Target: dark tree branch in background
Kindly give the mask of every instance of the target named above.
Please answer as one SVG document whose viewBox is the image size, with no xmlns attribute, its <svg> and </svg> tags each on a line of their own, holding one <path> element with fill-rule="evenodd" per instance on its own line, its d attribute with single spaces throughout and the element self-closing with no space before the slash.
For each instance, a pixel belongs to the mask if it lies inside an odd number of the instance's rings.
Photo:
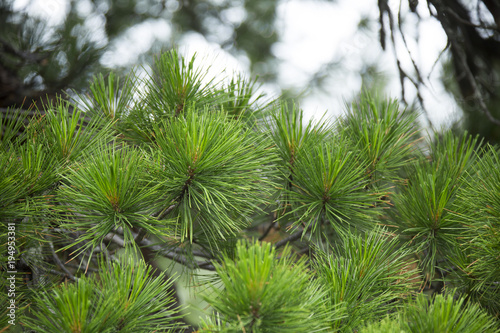
<svg viewBox="0 0 500 333">
<path fill-rule="evenodd" d="M 207 254 L 200 251 L 192 251 L 192 255 L 206 258 L 211 260 L 203 262 L 198 262 L 190 259 L 186 252 L 179 248 L 169 249 L 157 244 L 146 238 L 138 240 L 138 244 L 143 252 L 146 251 L 148 256 L 143 259 L 150 262 L 154 259 L 153 253 L 163 256 L 187 267 L 191 269 L 203 268 L 204 269 L 214 271 L 215 267 L 210 263 L 213 258 Z M 106 236 L 104 240 L 113 242 L 121 247 L 125 247 L 126 245 L 125 241 L 117 233 L 111 233 Z M 137 234 L 133 236 L 138 239 Z"/>
<path fill-rule="evenodd" d="M 65 266 L 61 261 L 55 252 L 55 250 L 52 242 L 50 240 L 48 243 L 51 250 L 52 256 L 55 262 L 58 266 L 58 267 L 62 269 L 70 279 L 76 282 L 78 280 Z"/>
<path fill-rule="evenodd" d="M 279 241 L 275 243 L 275 248 L 279 248 L 286 245 L 291 242 L 292 242 L 301 238 L 303 234 L 303 230 L 300 230 L 298 231 L 286 238 Z"/>
<path fill-rule="evenodd" d="M 483 0 L 476 1 L 477 17 L 473 20 L 471 10 L 467 8 L 458 0 L 428 0 L 427 5 L 430 15 L 436 18 L 440 23 L 448 39 L 448 45 L 445 49 L 449 49 L 451 53 L 451 58 L 454 68 L 454 77 L 459 87 L 462 100 L 470 106 L 476 106 L 475 112 L 480 111 L 490 123 L 500 127 L 500 121 L 488 105 L 489 101 L 497 97 L 499 87 L 495 75 L 495 67 L 500 57 L 499 27 L 500 19 L 500 5 L 497 1 Z M 379 9 L 380 41 L 382 48 L 386 50 L 386 25 L 388 24 L 391 35 L 390 40 L 393 45 L 396 58 L 396 64 L 399 72 L 403 101 L 405 97 L 404 84 L 407 78 L 416 89 L 417 98 L 426 116 L 428 122 L 432 126 L 424 106 L 421 91 L 421 86 L 425 86 L 418 66 L 409 52 L 401 17 L 401 5 L 398 14 L 398 24 L 397 31 L 401 37 L 410 57 L 415 75 L 413 79 L 402 67 L 396 49 L 395 29 L 393 14 L 387 0 L 378 0 Z M 416 9 L 419 2 L 409 0 L 410 11 L 420 19 Z M 487 20 L 490 13 L 495 23 Z"/>
<path fill-rule="evenodd" d="M 485 114 L 489 121 L 499 126 L 500 126 L 500 120 L 496 119 L 490 112 L 485 102 L 485 98 L 481 92 L 473 75 L 467 63 L 466 56 L 463 51 L 456 43 L 452 42 L 451 45 L 452 49 L 456 56 L 458 62 L 457 66 L 462 69 L 464 74 L 470 85 L 473 91 L 473 97 L 480 107 L 481 111 Z M 448 28 L 443 26 L 443 28 L 448 29 Z"/>
<path fill-rule="evenodd" d="M 402 71 L 399 61 L 398 62 L 398 67 L 401 79 L 404 85 L 404 78 L 408 78 L 413 85 L 415 85 L 417 98 L 422 109 L 427 122 L 432 130 L 434 128 L 433 124 L 429 117 L 428 113 L 424 105 L 424 101 L 420 91 L 420 85 L 426 86 L 422 78 L 419 68 L 414 59 L 409 49 L 405 35 L 401 33 L 402 40 L 404 44 L 406 50 L 412 63 L 413 70 L 415 71 L 416 76 L 416 80 L 412 79 L 412 78 Z M 401 10 L 399 10 L 398 15 L 398 27 L 399 31 L 402 31 L 402 25 Z M 395 44 L 394 33 L 391 26 L 391 37 L 393 44 Z M 395 56 L 397 57 L 395 46 L 394 48 Z"/>
<path fill-rule="evenodd" d="M 474 72 L 481 70 L 476 65 L 472 65 L 476 68 L 471 68 L 470 63 L 474 63 L 473 59 L 483 57 L 480 47 L 477 48 L 472 51 L 467 49 L 472 46 L 478 46 L 482 45 L 483 47 L 493 49 L 493 45 L 489 46 L 485 43 L 496 43 L 491 41 L 480 43 L 481 38 L 475 29 L 478 27 L 470 22 L 470 18 L 465 8 L 459 3 L 454 0 L 447 0 L 455 3 L 453 7 L 445 6 L 443 1 L 437 0 L 429 0 L 436 10 L 436 17 L 440 22 L 449 40 L 455 65 L 458 71 L 465 76 L 462 78 L 469 87 L 468 91 L 462 88 L 464 94 L 469 95 L 473 100 L 477 102 L 481 111 L 488 119 L 491 122 L 500 127 L 500 120 L 496 119 L 490 112 L 485 102 L 485 97 L 477 83 Z M 482 29 L 489 29 L 483 26 Z M 500 44 L 495 46 L 499 48 Z M 488 54 L 487 57 L 492 56 Z"/>
<path fill-rule="evenodd" d="M 259 241 L 261 241 L 266 238 L 270 231 L 274 228 L 276 221 L 276 214 L 274 213 L 271 214 L 272 218 L 272 221 L 271 221 L 266 229 L 263 234 L 259 237 Z"/>
</svg>

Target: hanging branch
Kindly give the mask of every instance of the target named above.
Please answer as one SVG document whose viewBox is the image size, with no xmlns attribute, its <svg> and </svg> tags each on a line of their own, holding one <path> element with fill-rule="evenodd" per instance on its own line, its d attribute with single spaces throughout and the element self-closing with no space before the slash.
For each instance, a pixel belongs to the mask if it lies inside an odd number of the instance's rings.
<svg viewBox="0 0 500 333">
<path fill-rule="evenodd" d="M 393 51 L 399 74 L 401 90 L 402 100 L 407 106 L 408 104 L 405 97 L 405 86 L 404 88 L 405 79 L 409 80 L 416 90 L 416 96 L 427 122 L 431 129 L 434 128 L 433 124 L 429 117 L 428 111 L 426 110 L 421 92 L 421 85 L 426 86 L 423 80 L 419 69 L 408 47 L 406 39 L 402 30 L 401 15 L 401 5 L 398 14 L 398 30 L 408 54 L 413 67 L 416 73 L 416 79 L 412 78 L 402 67 L 396 47 L 396 39 L 395 35 L 396 31 L 394 21 L 394 17 L 391 9 L 386 1 L 379 0 L 378 4 L 380 13 L 379 21 L 381 26 L 380 31 L 380 40 L 383 50 L 385 50 L 385 40 L 386 32 L 385 34 L 384 14 L 387 14 L 389 22 L 390 36 L 391 42 L 393 46 Z"/>
<path fill-rule="evenodd" d="M 485 68 L 477 68 L 477 63 L 492 61 L 498 56 L 500 47 L 494 38 L 483 38 L 476 29 L 486 30 L 493 33 L 498 33 L 499 27 L 482 21 L 478 24 L 472 22 L 467 9 L 457 1 L 444 2 L 440 0 L 428 0 L 427 5 L 430 15 L 436 18 L 441 24 L 448 38 L 448 43 L 445 49 L 440 54 L 437 61 L 441 58 L 443 52 L 450 46 L 457 72 L 463 75 L 461 89 L 463 84 L 467 85 L 470 91 L 462 92 L 463 97 L 471 97 L 477 104 L 480 112 L 484 114 L 491 123 L 500 126 L 500 120 L 494 117 L 486 104 L 487 97 L 481 90 L 488 87 L 487 83 L 483 84 L 478 81 L 477 77 L 487 71 L 490 66 L 485 64 Z M 416 78 L 410 77 L 403 69 L 396 50 L 394 17 L 387 0 L 378 0 L 379 9 L 380 39 L 381 46 L 385 51 L 386 25 L 384 18 L 387 14 L 390 33 L 390 40 L 393 45 L 397 68 L 399 72 L 402 95 L 402 99 L 406 104 L 404 83 L 407 78 L 415 88 L 418 101 L 430 126 L 433 127 L 423 103 L 423 98 L 421 94 L 421 85 L 425 86 L 420 71 L 409 50 L 401 21 L 401 4 L 399 8 L 397 28 L 412 63 Z M 496 13 L 500 12 L 500 7 L 490 1 L 484 1 L 486 8 L 493 16 L 496 23 L 500 22 Z M 415 4 L 410 3 L 410 9 L 420 19 L 419 15 L 415 10 Z M 477 14 L 481 21 L 481 15 Z"/>
<path fill-rule="evenodd" d="M 401 37 L 406 50 L 411 61 L 417 77 L 416 81 L 414 80 L 406 74 L 405 75 L 416 88 L 416 92 L 417 98 L 421 107 L 426 120 L 432 130 L 434 128 L 433 124 L 429 117 L 429 115 L 424 105 L 423 97 L 421 95 L 420 89 L 420 85 L 426 86 L 425 82 L 423 81 L 422 76 L 418 67 L 409 49 L 405 36 L 402 32 L 403 30 L 402 26 L 401 13 L 401 3 L 400 5 L 398 15 L 398 28 L 400 32 Z M 392 26 L 391 28 L 391 38 L 394 45 L 394 35 L 392 31 Z M 399 63 L 397 67 L 400 67 Z M 401 76 L 401 70 L 400 73 Z M 430 72 L 429 75 L 430 78 Z"/>
</svg>

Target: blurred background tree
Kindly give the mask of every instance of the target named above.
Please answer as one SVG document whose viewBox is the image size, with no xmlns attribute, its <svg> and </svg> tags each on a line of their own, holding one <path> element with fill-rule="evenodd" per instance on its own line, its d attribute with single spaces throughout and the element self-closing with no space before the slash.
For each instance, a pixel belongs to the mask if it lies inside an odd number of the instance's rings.
<svg viewBox="0 0 500 333">
<path fill-rule="evenodd" d="M 16 105 L 28 107 L 33 100 L 53 99 L 55 95 L 69 88 L 79 90 L 85 86 L 93 74 L 108 69 L 125 72 L 138 63 L 142 63 L 145 55 L 175 46 L 187 35 L 200 34 L 210 43 L 216 44 L 245 64 L 263 82 L 278 82 L 280 68 L 276 48 L 280 42 L 279 7 L 285 2 L 276 0 L 223 0 L 219 1 L 183 0 L 57 0 L 45 2 L 42 6 L 49 13 L 54 2 L 66 9 L 60 19 L 47 20 L 33 14 L 28 8 L 37 1 L 2 0 L 0 6 L 0 108 Z M 358 31 L 371 40 L 378 32 L 381 48 L 389 52 L 389 43 L 393 46 L 395 66 L 400 77 L 401 100 L 409 105 L 417 105 L 425 111 L 426 96 L 420 92 L 428 85 L 419 63 L 412 58 L 410 68 L 403 66 L 402 52 L 395 51 L 402 45 L 407 48 L 412 38 L 418 43 L 415 30 L 425 16 L 438 21 L 449 41 L 436 63 L 439 70 L 442 66 L 442 80 L 445 87 L 454 98 L 463 113 L 455 128 L 484 136 L 490 142 L 500 141 L 499 81 L 498 60 L 500 51 L 499 36 L 500 6 L 496 1 L 478 0 L 466 2 L 458 0 L 396 1 L 377 1 L 379 16 L 360 16 Z M 281 92 L 287 97 L 302 97 L 316 90 L 331 91 L 331 76 L 339 77 L 347 57 L 336 57 L 322 64 L 298 89 L 281 86 Z M 361 65 L 360 75 L 362 87 L 383 92 L 387 79 L 381 71 L 379 60 Z M 155 31 L 149 44 L 139 45 L 130 37 L 142 27 Z M 331 3 L 337 1 L 323 0 L 314 3 Z M 413 98 L 410 90 L 416 91 Z"/>
<path fill-rule="evenodd" d="M 164 30 L 158 35 L 167 35 L 171 29 L 170 40 L 155 40 L 145 54 L 163 49 L 170 49 L 185 34 L 192 32 L 200 33 L 210 41 L 220 44 L 223 48 L 235 54 L 242 53 L 250 60 L 252 70 L 267 80 L 273 79 L 271 46 L 278 40 L 274 23 L 278 1 L 199 1 L 117 0 L 67 1 L 66 12 L 59 23 L 53 24 L 29 14 L 29 3 L 21 9 L 13 10 L 15 1 L 3 0 L 0 5 L 0 107 L 21 106 L 26 98 L 25 106 L 29 105 L 32 100 L 37 101 L 46 97 L 50 98 L 68 88 L 79 89 L 86 86 L 93 74 L 104 71 L 111 64 L 109 50 L 116 50 L 117 44 L 127 38 L 133 28 L 142 25 L 163 21 L 168 23 L 159 27 Z M 132 64 L 124 64 L 119 69 L 126 72 Z M 128 49 L 136 49 L 137 45 L 128 45 Z"/>
</svg>

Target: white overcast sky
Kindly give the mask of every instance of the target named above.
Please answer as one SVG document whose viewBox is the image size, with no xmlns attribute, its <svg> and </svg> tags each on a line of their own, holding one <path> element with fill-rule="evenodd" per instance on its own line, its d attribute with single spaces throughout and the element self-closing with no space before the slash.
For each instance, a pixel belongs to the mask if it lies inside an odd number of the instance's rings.
<svg viewBox="0 0 500 333">
<path fill-rule="evenodd" d="M 376 20 L 379 15 L 375 0 L 338 0 L 333 3 L 314 0 L 283 0 L 278 9 L 278 27 L 280 34 L 280 41 L 273 49 L 274 54 L 281 60 L 278 86 L 266 86 L 271 94 L 279 94 L 280 88 L 297 87 L 300 91 L 307 79 L 325 63 L 334 58 L 344 57 L 343 70 L 329 80 L 327 91 L 309 96 L 302 100 L 301 106 L 310 117 L 321 115 L 326 111 L 333 115 L 340 114 L 344 108 L 344 99 L 348 99 L 360 90 L 361 80 L 358 73 L 363 63 L 377 61 L 390 78 L 387 94 L 392 97 L 400 99 L 401 90 L 391 45 L 389 41 L 387 51 L 382 53 L 378 40 L 378 25 L 372 34 L 357 33 L 357 25 L 362 15 L 368 15 Z M 419 26 L 419 45 L 416 45 L 413 38 L 407 39 L 413 57 L 421 68 L 426 85 L 422 91 L 426 108 L 434 125 L 439 127 L 456 115 L 457 108 L 452 99 L 445 93 L 439 80 L 440 66 L 431 69 L 437 57 L 446 44 L 446 37 L 437 21 L 429 17 L 425 6 L 421 3 L 418 9 L 423 21 Z M 131 29 L 125 39 L 103 59 L 108 64 L 134 62 L 139 54 L 149 48 L 155 39 L 169 40 L 171 28 L 167 22 L 159 20 L 144 23 Z M 197 53 L 210 62 L 215 71 L 225 67 L 232 71 L 248 73 L 248 61 L 237 59 L 224 52 L 218 45 L 207 42 L 201 35 L 189 34 L 181 41 L 180 48 L 187 54 Z M 31 1 L 31 12 L 46 17 L 53 23 L 59 23 L 67 6 L 66 0 L 16 0 L 16 8 L 22 8 L 27 3 Z M 401 57 L 403 66 L 410 74 L 412 70 L 407 53 L 400 39 L 397 51 Z M 236 22 L 244 17 L 244 11 L 236 10 L 228 13 Z M 102 26 L 99 17 L 89 18 L 87 24 L 91 27 Z M 409 21 L 408 35 L 417 35 L 416 23 Z M 79 4 L 82 11 L 90 11 L 90 1 L 80 0 Z M 406 85 L 407 99 L 412 100 L 414 92 L 410 85 Z M 389 4 L 396 12 L 400 4 L 400 0 L 390 0 Z M 94 35 L 97 41 L 103 35 L 96 27 Z M 408 1 L 402 1 L 403 6 Z"/>
</svg>

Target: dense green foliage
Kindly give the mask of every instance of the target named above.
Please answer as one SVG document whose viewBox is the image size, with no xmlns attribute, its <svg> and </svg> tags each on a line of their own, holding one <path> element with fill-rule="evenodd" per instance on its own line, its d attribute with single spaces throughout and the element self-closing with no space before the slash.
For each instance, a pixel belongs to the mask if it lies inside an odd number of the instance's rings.
<svg viewBox="0 0 500 333">
<path fill-rule="evenodd" d="M 1 305 L 16 300 L 15 320 L 7 316 L 9 309 L 3 307 L 0 326 L 21 332 L 23 326 L 42 332 L 141 332 L 195 330 L 207 332 L 307 332 L 400 331 L 493 332 L 499 329 L 500 272 L 498 268 L 500 221 L 500 151 L 469 136 L 433 133 L 433 140 L 425 144 L 416 121 L 418 115 L 400 109 L 398 103 L 363 94 L 340 119 L 304 123 L 301 109 L 281 101 L 268 101 L 256 92 L 256 85 L 241 78 L 205 78 L 203 69 L 194 68 L 192 59 L 183 59 L 175 50 L 156 57 L 148 76 L 120 79 L 113 74 L 95 77 L 88 95 L 77 95 L 71 103 L 62 100 L 42 106 L 44 112 L 32 118 L 24 129 L 23 115 L 1 120 L 6 130 L 1 137 L 0 164 L 0 233 L 2 248 L 2 291 L 15 286 L 15 298 L 3 291 Z M 172 270 L 154 271 L 161 256 L 183 265 L 190 278 L 192 290 L 211 305 L 198 328 L 181 319 L 190 308 L 183 307 L 172 285 Z M 202 270 L 216 272 L 207 279 Z M 15 282 L 6 279 L 16 270 Z"/>
<path fill-rule="evenodd" d="M 151 278 L 149 274 L 151 269 L 143 261 L 135 262 L 131 257 L 125 258 L 113 263 L 108 266 L 105 260 L 101 260 L 101 273 L 97 276 L 80 278 L 77 283 L 65 283 L 46 292 L 36 294 L 31 305 L 34 318 L 25 318 L 27 326 L 39 332 L 114 332 L 118 331 L 129 332 L 152 332 L 159 329 L 165 330 L 172 325 L 176 309 L 169 309 L 172 299 L 168 292 L 168 285 L 173 281 L 165 282 L 161 277 Z"/>
<path fill-rule="evenodd" d="M 392 318 L 386 318 L 379 322 L 371 323 L 359 331 L 364 333 L 387 332 L 416 332 L 498 332 L 498 328 L 495 328 L 495 322 L 484 313 L 477 304 L 469 303 L 465 305 L 465 299 L 461 297 L 455 299 L 451 293 L 449 296 L 437 295 L 430 300 L 425 295 L 419 294 L 415 301 L 409 303 L 404 310 Z"/>
</svg>

